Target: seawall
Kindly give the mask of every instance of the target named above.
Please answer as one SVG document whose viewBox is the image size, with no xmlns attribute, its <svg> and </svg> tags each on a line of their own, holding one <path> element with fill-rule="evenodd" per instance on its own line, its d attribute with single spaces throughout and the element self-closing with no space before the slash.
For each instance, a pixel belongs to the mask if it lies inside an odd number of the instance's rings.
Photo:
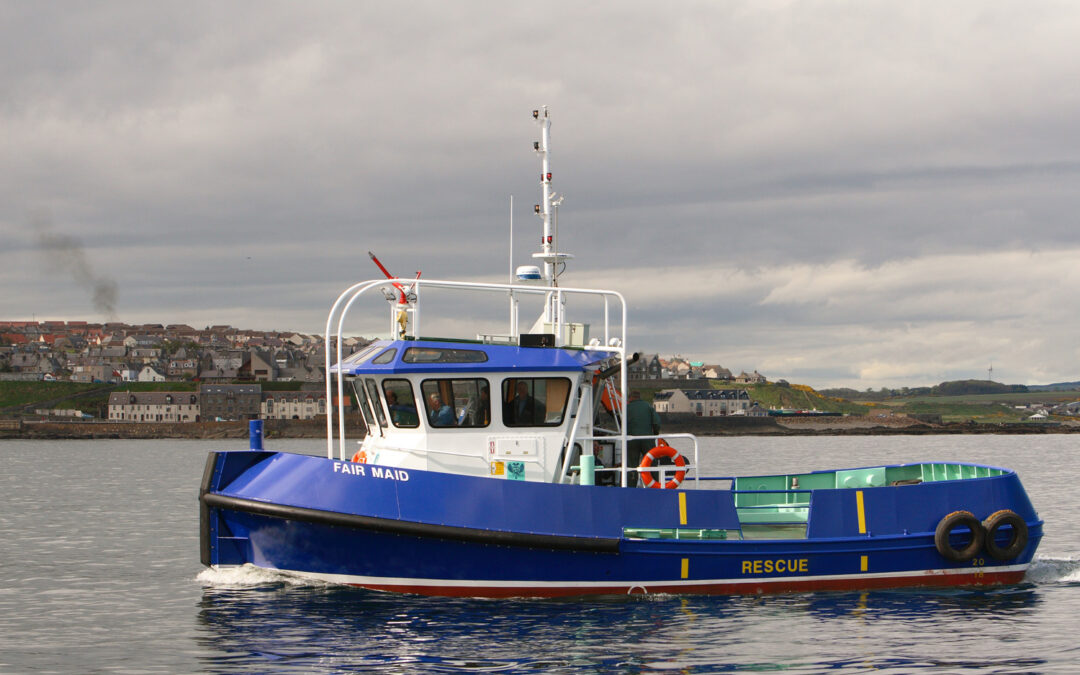
<svg viewBox="0 0 1080 675">
<path fill-rule="evenodd" d="M 66 422 L 52 421 L 22 421 L 17 424 L 0 425 L 0 438 L 45 439 L 148 439 L 169 438 L 192 439 L 243 439 L 248 437 L 248 425 L 247 421 L 231 422 L 164 423 L 134 423 L 79 421 Z M 265 420 L 264 425 L 264 438 L 326 438 L 325 420 Z M 353 423 L 346 425 L 346 436 L 352 438 L 363 438 L 364 426 Z"/>
</svg>

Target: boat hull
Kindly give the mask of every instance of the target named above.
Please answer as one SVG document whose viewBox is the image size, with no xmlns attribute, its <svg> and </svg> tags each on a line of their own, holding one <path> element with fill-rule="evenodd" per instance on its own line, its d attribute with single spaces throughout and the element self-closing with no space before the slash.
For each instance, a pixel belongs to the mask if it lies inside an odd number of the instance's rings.
<svg viewBox="0 0 1080 675">
<path fill-rule="evenodd" d="M 1014 473 L 974 480 L 852 490 L 815 490 L 804 539 L 648 539 L 630 536 L 642 530 L 737 532 L 741 522 L 730 490 L 652 490 L 535 484 L 380 467 L 280 453 L 213 453 L 208 460 L 201 499 L 203 563 L 218 566 L 250 564 L 329 581 L 380 590 L 450 596 L 541 597 L 638 593 L 712 593 L 729 594 L 1014 583 L 1021 581 L 1041 537 L 1042 527 Z M 1029 525 L 1027 545 L 1014 559 L 1001 561 L 980 552 L 964 562 L 947 561 L 935 546 L 934 527 L 949 512 L 965 508 L 982 518 L 1004 507 L 1017 512 Z"/>
</svg>

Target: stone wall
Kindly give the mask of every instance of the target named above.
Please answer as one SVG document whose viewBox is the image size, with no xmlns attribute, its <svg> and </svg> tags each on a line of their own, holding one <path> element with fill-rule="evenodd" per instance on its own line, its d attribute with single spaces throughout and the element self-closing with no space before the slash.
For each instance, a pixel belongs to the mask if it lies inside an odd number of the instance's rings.
<svg viewBox="0 0 1080 675">
<path fill-rule="evenodd" d="M 105 438 L 146 439 L 169 438 L 213 439 L 222 438 L 238 439 L 248 438 L 248 422 L 151 423 L 95 422 L 27 421 L 22 422 L 21 426 L 9 428 L 0 425 L 0 438 L 86 439 Z M 326 438 L 326 424 L 324 420 L 268 420 L 264 422 L 264 438 Z M 346 437 L 360 439 L 365 435 L 364 426 L 349 420 L 346 425 Z"/>
</svg>

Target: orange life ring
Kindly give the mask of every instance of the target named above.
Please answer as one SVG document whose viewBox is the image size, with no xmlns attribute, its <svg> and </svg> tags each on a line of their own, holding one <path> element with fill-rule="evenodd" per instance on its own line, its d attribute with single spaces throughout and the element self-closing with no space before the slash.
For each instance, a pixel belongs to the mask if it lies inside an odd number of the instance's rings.
<svg viewBox="0 0 1080 675">
<path fill-rule="evenodd" d="M 669 480 L 662 486 L 659 481 L 653 478 L 650 471 L 644 471 L 640 472 L 643 484 L 647 488 L 675 489 L 680 485 L 686 474 L 685 467 L 687 463 L 684 457 L 662 439 L 658 439 L 658 444 L 647 452 L 639 465 L 639 469 L 650 469 L 655 461 L 662 457 L 669 457 L 679 469 L 673 478 Z"/>
<path fill-rule="evenodd" d="M 366 452 L 362 450 L 358 450 L 354 455 L 351 461 L 355 463 L 367 463 L 367 459 Z"/>
</svg>

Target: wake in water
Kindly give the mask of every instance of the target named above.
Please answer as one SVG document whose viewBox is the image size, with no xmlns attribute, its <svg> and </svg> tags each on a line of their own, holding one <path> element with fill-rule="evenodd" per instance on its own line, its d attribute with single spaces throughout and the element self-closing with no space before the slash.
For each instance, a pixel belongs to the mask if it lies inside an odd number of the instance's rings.
<svg viewBox="0 0 1080 675">
<path fill-rule="evenodd" d="M 288 572 L 262 568 L 249 564 L 245 564 L 241 566 L 217 569 L 208 567 L 197 575 L 196 580 L 205 586 L 217 588 L 246 588 L 272 586 L 282 586 L 314 588 L 323 588 L 336 586 L 336 584 Z"/>
<path fill-rule="evenodd" d="M 242 566 L 218 569 L 206 568 L 197 575 L 196 580 L 205 586 L 217 588 L 247 588 L 273 586 L 307 588 L 326 588 L 338 586 L 337 584 L 293 573 L 261 568 L 250 564 L 246 564 Z M 1024 577 L 1026 582 L 1037 584 L 1072 583 L 1080 582 L 1080 558 L 1057 558 L 1036 556 Z"/>
<path fill-rule="evenodd" d="M 1025 581 L 1037 584 L 1049 584 L 1062 582 L 1069 583 L 1080 582 L 1080 558 L 1055 558 L 1036 556 L 1028 570 L 1025 576 Z"/>
</svg>

